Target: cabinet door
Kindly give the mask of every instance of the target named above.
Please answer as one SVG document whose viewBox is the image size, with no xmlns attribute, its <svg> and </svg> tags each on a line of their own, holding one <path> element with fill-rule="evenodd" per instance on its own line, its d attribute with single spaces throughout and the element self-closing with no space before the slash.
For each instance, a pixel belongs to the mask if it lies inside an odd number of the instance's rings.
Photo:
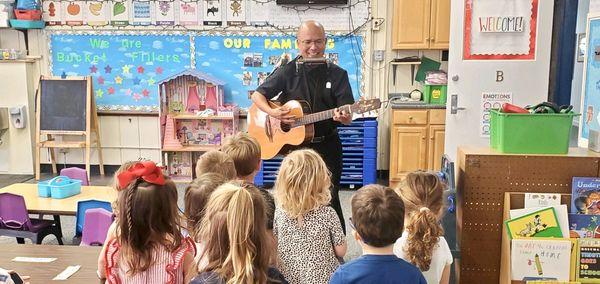
<svg viewBox="0 0 600 284">
<path fill-rule="evenodd" d="M 430 49 L 449 49 L 449 38 L 450 16 L 450 0 L 431 0 L 431 15 L 430 38 Z"/>
<path fill-rule="evenodd" d="M 441 158 L 444 153 L 445 127 L 444 125 L 433 125 L 429 127 L 429 131 L 428 135 L 429 139 L 428 144 L 428 170 L 432 170 L 436 171 L 440 170 L 441 166 Z"/>
<path fill-rule="evenodd" d="M 120 146 L 124 148 L 134 148 L 139 149 L 140 145 L 139 129 L 138 116 L 121 116 L 119 118 L 120 140 Z"/>
<path fill-rule="evenodd" d="M 392 35 L 392 49 L 425 49 L 429 47 L 430 11 L 430 0 L 394 0 Z"/>
<path fill-rule="evenodd" d="M 159 118 L 154 116 L 141 116 L 138 118 L 139 124 L 139 139 L 140 147 L 143 148 L 160 149 Z"/>
<path fill-rule="evenodd" d="M 425 169 L 426 165 L 426 149 L 427 145 L 426 141 L 427 131 L 426 132 L 427 127 L 407 126 L 409 127 L 399 126 L 394 126 L 392 129 L 390 147 L 390 179 L 400 179 L 406 175 L 409 172 L 420 169 Z"/>
</svg>

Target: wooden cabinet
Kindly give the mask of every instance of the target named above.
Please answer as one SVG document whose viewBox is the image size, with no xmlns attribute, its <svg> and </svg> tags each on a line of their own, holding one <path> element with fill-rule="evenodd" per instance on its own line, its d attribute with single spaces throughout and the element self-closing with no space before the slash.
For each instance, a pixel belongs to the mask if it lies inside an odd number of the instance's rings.
<svg viewBox="0 0 600 284">
<path fill-rule="evenodd" d="M 448 49 L 449 45 L 450 5 L 450 0 L 394 0 L 392 31 L 392 49 Z"/>
<path fill-rule="evenodd" d="M 391 124 L 390 147 L 390 155 L 389 178 L 390 186 L 394 186 L 403 179 L 406 174 L 419 169 L 428 170 L 439 170 L 441 161 L 441 157 L 444 152 L 445 120 L 445 109 L 398 109 L 393 111 Z"/>
</svg>

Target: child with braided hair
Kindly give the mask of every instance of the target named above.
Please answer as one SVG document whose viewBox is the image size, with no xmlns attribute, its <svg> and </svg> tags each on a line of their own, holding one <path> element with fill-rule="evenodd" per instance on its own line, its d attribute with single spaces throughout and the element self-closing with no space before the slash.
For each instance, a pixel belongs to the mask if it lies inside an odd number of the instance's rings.
<svg viewBox="0 0 600 284">
<path fill-rule="evenodd" d="M 429 284 L 435 283 L 445 284 L 449 283 L 450 267 L 453 260 L 448 244 L 443 236 L 444 232 L 440 222 L 443 212 L 443 192 L 446 187 L 440 180 L 436 174 L 422 171 L 417 171 L 408 174 L 403 183 L 397 191 L 404 203 L 406 209 L 404 225 L 405 229 L 402 235 L 396 242 L 394 246 L 394 253 L 399 257 L 415 265 L 422 271 L 425 278 Z"/>
<path fill-rule="evenodd" d="M 120 190 L 118 196 L 119 218 L 109 231 L 98 261 L 98 273 L 101 278 L 106 279 L 106 283 L 188 283 L 197 272 L 194 264 L 195 246 L 192 238 L 184 238 L 181 233 L 181 223 L 182 217 L 177 205 L 177 191 L 173 182 L 163 176 L 161 169 L 152 162 L 139 162 L 117 176 Z"/>
</svg>

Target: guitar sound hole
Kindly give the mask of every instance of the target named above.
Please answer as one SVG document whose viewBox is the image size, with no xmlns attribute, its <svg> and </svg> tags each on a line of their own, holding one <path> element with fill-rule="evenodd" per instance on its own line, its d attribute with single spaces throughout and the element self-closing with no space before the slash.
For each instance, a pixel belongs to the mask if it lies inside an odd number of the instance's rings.
<svg viewBox="0 0 600 284">
<path fill-rule="evenodd" d="M 280 123 L 281 130 L 284 132 L 288 132 L 291 128 L 291 126 L 289 124 L 285 123 Z"/>
</svg>

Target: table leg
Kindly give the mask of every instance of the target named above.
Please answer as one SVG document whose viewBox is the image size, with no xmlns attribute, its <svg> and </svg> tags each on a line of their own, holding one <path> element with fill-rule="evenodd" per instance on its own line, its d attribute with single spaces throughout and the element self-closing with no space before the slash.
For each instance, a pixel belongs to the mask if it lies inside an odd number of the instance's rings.
<svg viewBox="0 0 600 284">
<path fill-rule="evenodd" d="M 57 236 L 58 240 L 58 242 L 61 246 L 63 244 L 62 237 L 63 237 L 62 232 L 61 222 L 60 219 L 60 215 L 53 215 L 54 219 L 55 222 L 59 232 L 59 236 Z"/>
</svg>

